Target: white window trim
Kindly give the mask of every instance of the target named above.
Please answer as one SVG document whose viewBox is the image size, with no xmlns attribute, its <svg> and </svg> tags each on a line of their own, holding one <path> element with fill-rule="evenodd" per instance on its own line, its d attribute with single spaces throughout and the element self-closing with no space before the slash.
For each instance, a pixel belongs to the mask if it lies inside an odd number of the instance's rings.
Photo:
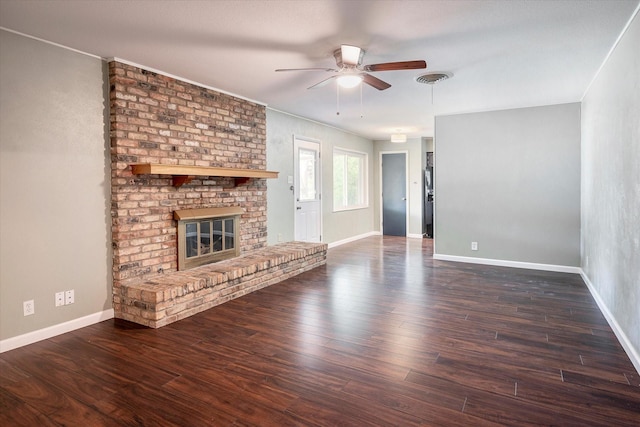
<svg viewBox="0 0 640 427">
<path fill-rule="evenodd" d="M 332 155 L 332 193 L 334 190 L 333 162 L 336 152 L 345 155 L 353 154 L 357 155 L 363 159 L 362 189 L 363 195 L 363 204 L 336 208 L 335 203 L 335 194 L 332 198 L 332 204 L 333 212 L 341 212 L 369 208 L 369 183 L 368 179 L 369 159 L 368 153 L 340 147 L 334 147 Z"/>
</svg>

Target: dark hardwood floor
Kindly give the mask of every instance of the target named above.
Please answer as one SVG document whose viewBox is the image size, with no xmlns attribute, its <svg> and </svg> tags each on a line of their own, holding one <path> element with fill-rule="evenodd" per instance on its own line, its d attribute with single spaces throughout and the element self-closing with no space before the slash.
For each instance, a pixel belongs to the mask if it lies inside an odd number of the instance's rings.
<svg viewBox="0 0 640 427">
<path fill-rule="evenodd" d="M 327 265 L 157 330 L 111 320 L 0 355 L 0 424 L 4 426 L 124 426 L 381 426 L 482 426 L 487 425 L 640 426 L 640 378 L 578 275 L 433 261 L 431 240 L 373 237 L 331 249 Z"/>
</svg>

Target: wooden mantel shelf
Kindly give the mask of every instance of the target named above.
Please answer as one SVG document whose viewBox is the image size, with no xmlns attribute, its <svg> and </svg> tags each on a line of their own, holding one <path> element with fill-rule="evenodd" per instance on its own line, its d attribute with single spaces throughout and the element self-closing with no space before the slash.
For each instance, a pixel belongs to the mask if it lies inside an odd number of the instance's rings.
<svg viewBox="0 0 640 427">
<path fill-rule="evenodd" d="M 278 172 L 253 169 L 227 168 L 194 166 L 143 163 L 131 165 L 133 174 L 138 175 L 148 174 L 159 175 L 173 175 L 173 186 L 178 187 L 191 181 L 195 176 L 230 177 L 235 179 L 235 185 L 242 185 L 252 178 L 278 178 Z"/>
</svg>

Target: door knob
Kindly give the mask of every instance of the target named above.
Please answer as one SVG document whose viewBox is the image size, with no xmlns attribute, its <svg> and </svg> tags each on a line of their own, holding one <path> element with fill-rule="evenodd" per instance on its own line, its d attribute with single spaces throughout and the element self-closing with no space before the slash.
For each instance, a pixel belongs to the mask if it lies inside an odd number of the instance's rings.
<svg viewBox="0 0 640 427">
<path fill-rule="evenodd" d="M 299 210 L 303 209 L 299 206 L 295 208 L 298 210 Z"/>
<path fill-rule="evenodd" d="M 404 197 L 400 200 L 406 201 L 407 200 L 406 197 Z"/>
</svg>

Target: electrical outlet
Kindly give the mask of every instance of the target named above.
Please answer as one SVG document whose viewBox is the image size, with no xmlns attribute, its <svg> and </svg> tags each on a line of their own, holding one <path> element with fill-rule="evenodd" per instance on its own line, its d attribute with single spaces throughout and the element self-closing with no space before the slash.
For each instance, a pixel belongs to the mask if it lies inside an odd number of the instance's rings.
<svg viewBox="0 0 640 427">
<path fill-rule="evenodd" d="M 63 292 L 59 292 L 55 293 L 55 306 L 57 307 L 66 305 L 65 304 L 65 293 Z"/>
<path fill-rule="evenodd" d="M 278 233 L 278 237 L 277 241 L 280 242 L 284 241 L 283 240 L 283 236 L 282 233 Z"/>
<path fill-rule="evenodd" d="M 65 293 L 65 303 L 66 305 L 73 304 L 74 302 L 74 290 L 67 290 Z"/>
<path fill-rule="evenodd" d="M 471 242 L 471 250 L 476 251 L 478 250 L 478 242 Z"/>
<path fill-rule="evenodd" d="M 23 301 L 23 308 L 24 316 L 32 315 L 35 314 L 35 309 L 34 300 Z"/>
</svg>

